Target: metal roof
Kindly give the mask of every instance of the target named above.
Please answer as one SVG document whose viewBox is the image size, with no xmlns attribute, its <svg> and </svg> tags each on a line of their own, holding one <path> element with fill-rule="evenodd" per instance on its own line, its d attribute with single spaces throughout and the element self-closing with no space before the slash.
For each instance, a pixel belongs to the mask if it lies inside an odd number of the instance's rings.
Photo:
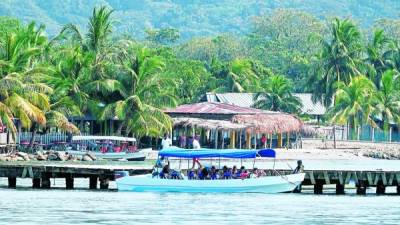
<svg viewBox="0 0 400 225">
<path fill-rule="evenodd" d="M 234 104 L 229 104 L 217 102 L 202 102 L 200 103 L 181 105 L 173 109 L 169 109 L 164 111 L 167 113 L 192 114 L 227 114 L 231 115 L 242 114 L 252 114 L 263 113 L 267 112 L 259 109 L 249 108 L 233 105 Z"/>
<path fill-rule="evenodd" d="M 210 102 L 219 102 L 237 106 L 244 107 L 252 107 L 254 103 L 254 99 L 255 93 L 207 93 L 203 100 Z M 317 102 L 318 103 L 313 103 L 312 99 L 312 95 L 309 93 L 294 93 L 293 95 L 299 98 L 302 103 L 302 107 L 301 109 L 302 113 L 310 115 L 323 115 L 326 113 L 326 109 L 321 103 Z"/>
</svg>

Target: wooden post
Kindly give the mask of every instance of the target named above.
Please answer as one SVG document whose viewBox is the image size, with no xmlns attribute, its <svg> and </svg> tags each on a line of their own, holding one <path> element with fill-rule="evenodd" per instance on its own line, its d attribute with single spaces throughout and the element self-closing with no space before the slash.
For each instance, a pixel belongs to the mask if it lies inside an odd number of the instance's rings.
<svg viewBox="0 0 400 225">
<path fill-rule="evenodd" d="M 372 126 L 371 137 L 371 141 L 374 142 L 375 138 L 374 139 L 375 131 L 375 130 Z"/>
<path fill-rule="evenodd" d="M 278 133 L 278 140 L 277 147 L 280 148 L 282 147 L 282 133 Z"/>
<path fill-rule="evenodd" d="M 272 132 L 270 135 L 269 133 L 270 139 L 270 148 L 272 148 L 273 136 Z"/>
<path fill-rule="evenodd" d="M 356 193 L 359 195 L 364 195 L 366 194 L 366 190 L 367 188 L 365 183 L 363 182 L 365 181 L 359 181 L 359 183 L 360 184 L 356 185 L 357 189 Z"/>
<path fill-rule="evenodd" d="M 49 189 L 51 186 L 50 176 L 46 175 L 43 175 L 41 181 L 41 188 L 45 189 Z"/>
<path fill-rule="evenodd" d="M 231 132 L 230 135 L 231 133 L 230 138 L 230 148 L 235 148 L 236 138 L 236 132 L 233 130 L 229 131 Z"/>
<path fill-rule="evenodd" d="M 345 194 L 345 185 L 343 184 L 336 184 L 336 194 L 338 195 Z"/>
<path fill-rule="evenodd" d="M 89 177 L 89 189 L 97 189 L 97 178 L 98 180 L 97 176 L 93 175 Z"/>
<path fill-rule="evenodd" d="M 251 136 L 250 132 L 246 132 L 246 148 L 250 149 L 251 147 Z"/>
<path fill-rule="evenodd" d="M 244 131 L 240 130 L 239 137 L 239 149 L 243 148 L 242 147 L 242 132 Z"/>
<path fill-rule="evenodd" d="M 215 132 L 215 149 L 219 148 L 218 147 L 218 129 L 216 129 Z"/>
<path fill-rule="evenodd" d="M 290 132 L 287 132 L 287 133 L 286 137 L 287 135 L 286 139 L 287 137 L 286 142 L 286 147 L 289 148 L 290 148 Z"/>
<path fill-rule="evenodd" d="M 36 189 L 40 188 L 41 184 L 41 179 L 39 178 L 32 178 L 32 188 Z"/>
<path fill-rule="evenodd" d="M 392 128 L 390 125 L 389 132 L 389 142 L 392 142 Z"/>
<path fill-rule="evenodd" d="M 16 184 L 17 180 L 16 177 L 8 177 L 8 188 L 16 188 Z"/>
<path fill-rule="evenodd" d="M 336 127 L 334 124 L 333 129 L 333 135 L 334 149 L 336 149 Z"/>
<path fill-rule="evenodd" d="M 320 180 L 316 180 L 316 183 L 314 185 L 314 194 L 323 194 L 323 182 Z"/>
<path fill-rule="evenodd" d="M 100 178 L 100 189 L 108 189 L 109 185 L 109 178 Z"/>
<path fill-rule="evenodd" d="M 224 130 L 221 130 L 221 136 L 222 140 L 221 149 L 224 149 L 224 143 L 225 145 L 224 140 L 225 135 L 224 134 Z"/>
<path fill-rule="evenodd" d="M 380 195 L 385 194 L 385 190 L 386 188 L 382 181 L 379 181 L 376 187 L 376 194 Z"/>
<path fill-rule="evenodd" d="M 74 179 L 71 174 L 70 176 L 68 176 L 65 178 L 66 182 L 66 189 L 73 189 L 74 187 Z"/>
</svg>

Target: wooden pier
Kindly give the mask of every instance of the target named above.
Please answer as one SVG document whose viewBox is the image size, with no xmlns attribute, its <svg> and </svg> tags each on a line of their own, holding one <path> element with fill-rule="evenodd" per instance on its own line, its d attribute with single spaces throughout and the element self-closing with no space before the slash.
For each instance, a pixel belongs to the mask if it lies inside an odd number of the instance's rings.
<svg viewBox="0 0 400 225">
<path fill-rule="evenodd" d="M 32 188 L 42 188 L 47 189 L 51 187 L 50 178 L 57 178 L 65 179 L 66 189 L 74 189 L 74 178 L 89 178 L 89 189 L 108 189 L 110 181 L 115 181 L 114 175 L 115 171 L 129 171 L 129 175 L 151 173 L 152 166 L 148 165 L 138 165 L 121 163 L 106 164 L 96 164 L 92 163 L 88 164 L 80 163 L 54 162 L 2 162 L 0 165 L 0 177 L 8 177 L 8 188 L 16 188 L 18 178 L 28 178 L 32 179 Z M 397 194 L 400 194 L 400 169 L 396 171 L 372 170 L 368 171 L 354 170 L 305 170 L 306 176 L 302 186 L 308 186 L 312 185 L 315 194 L 323 194 L 324 190 L 324 185 L 336 185 L 336 194 L 345 194 L 346 186 L 353 182 L 356 186 L 357 194 L 365 195 L 368 187 L 376 187 L 376 194 L 385 194 L 387 186 L 393 186 L 397 187 Z M 290 174 L 292 170 L 282 169 L 278 169 L 275 171 L 267 170 L 268 175 L 279 174 L 283 175 Z"/>
<path fill-rule="evenodd" d="M 89 189 L 97 189 L 99 184 L 99 189 L 108 189 L 109 185 L 109 182 L 115 180 L 114 175 L 115 171 L 128 171 L 132 174 L 143 174 L 151 172 L 151 167 L 147 166 L 147 167 L 131 165 L 103 165 L 76 163 L 56 163 L 58 162 L 30 163 L 25 162 L 23 163 L 0 163 L 0 177 L 8 177 L 8 188 L 16 188 L 17 178 L 32 178 L 32 188 L 42 188 L 47 189 L 51 187 L 50 179 L 55 178 L 61 178 L 66 180 L 66 189 L 74 189 L 74 178 L 89 178 Z"/>
<path fill-rule="evenodd" d="M 397 188 L 397 194 L 400 194 L 400 171 L 383 171 L 381 170 L 369 171 L 347 170 L 349 171 L 341 170 L 305 170 L 306 175 L 304 180 L 301 186 L 307 186 L 312 185 L 314 190 L 314 194 L 323 194 L 324 185 L 336 185 L 336 194 L 345 194 L 346 185 L 349 185 L 350 183 L 354 183 L 356 187 L 356 193 L 361 195 L 365 195 L 367 188 L 372 187 L 376 187 L 376 194 L 386 194 L 386 187 L 393 186 Z M 284 170 L 276 170 L 281 174 L 290 174 L 292 171 Z"/>
</svg>

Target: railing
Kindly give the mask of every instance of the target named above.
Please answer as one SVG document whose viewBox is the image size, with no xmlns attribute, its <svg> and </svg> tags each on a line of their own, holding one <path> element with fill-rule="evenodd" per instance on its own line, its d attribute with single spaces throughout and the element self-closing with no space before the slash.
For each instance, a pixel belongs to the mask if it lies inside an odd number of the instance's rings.
<svg viewBox="0 0 400 225">
<path fill-rule="evenodd" d="M 314 138 L 330 140 L 337 139 L 335 140 L 352 141 L 356 141 L 379 142 L 400 142 L 400 131 L 392 128 L 392 127 L 386 131 L 378 128 L 374 128 L 368 125 L 364 125 L 356 128 L 349 128 L 345 126 L 335 126 L 335 128 L 331 127 L 320 127 L 316 126 L 313 128 L 308 128 L 308 130 L 315 129 L 315 132 L 311 134 L 309 133 L 303 133 L 302 136 L 304 138 Z"/>
<path fill-rule="evenodd" d="M 36 133 L 34 142 L 39 143 L 43 145 L 48 145 L 57 142 L 66 142 L 68 138 L 68 135 L 64 132 L 52 132 L 44 134 Z M 18 133 L 17 144 L 26 143 L 26 142 L 30 142 L 32 137 L 32 132 L 20 132 L 22 133 Z M 88 134 L 79 134 L 82 136 L 86 136 L 90 134 Z"/>
</svg>

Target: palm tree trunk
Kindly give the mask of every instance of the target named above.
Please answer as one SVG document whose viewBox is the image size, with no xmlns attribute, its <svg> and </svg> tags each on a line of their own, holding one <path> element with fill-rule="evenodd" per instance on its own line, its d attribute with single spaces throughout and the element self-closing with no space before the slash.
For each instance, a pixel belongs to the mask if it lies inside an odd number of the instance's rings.
<svg viewBox="0 0 400 225">
<path fill-rule="evenodd" d="M 37 124 L 35 123 L 33 123 L 32 128 L 32 134 L 29 145 L 29 149 L 33 149 L 33 146 L 34 144 L 37 131 Z"/>
<path fill-rule="evenodd" d="M 118 136 L 120 136 L 121 135 L 124 124 L 124 123 L 122 120 L 121 122 L 118 126 L 117 131 L 116 131 Z"/>
</svg>

